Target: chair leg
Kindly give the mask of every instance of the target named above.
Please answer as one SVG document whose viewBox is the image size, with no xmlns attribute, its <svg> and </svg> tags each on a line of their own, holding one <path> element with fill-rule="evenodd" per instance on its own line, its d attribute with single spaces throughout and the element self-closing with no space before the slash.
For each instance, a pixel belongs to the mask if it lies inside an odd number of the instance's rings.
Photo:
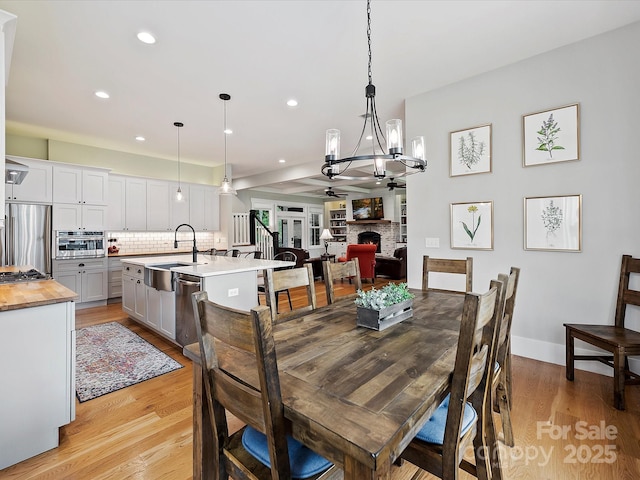
<svg viewBox="0 0 640 480">
<path fill-rule="evenodd" d="M 510 404 L 507 391 L 505 389 L 501 381 L 495 390 L 498 398 L 499 409 L 499 413 L 501 420 L 504 438 L 504 443 L 510 447 L 514 447 L 514 439 L 512 426 L 510 412 Z"/>
<path fill-rule="evenodd" d="M 569 328 L 566 328 L 566 376 L 567 380 L 572 381 L 574 380 L 574 338 Z"/>
<path fill-rule="evenodd" d="M 289 304 L 290 310 L 293 310 L 292 305 L 292 303 L 289 290 L 287 288 L 286 293 L 288 298 L 288 302 Z"/>
<path fill-rule="evenodd" d="M 625 410 L 625 357 L 623 352 L 619 349 L 614 352 L 614 405 L 617 410 Z"/>
</svg>

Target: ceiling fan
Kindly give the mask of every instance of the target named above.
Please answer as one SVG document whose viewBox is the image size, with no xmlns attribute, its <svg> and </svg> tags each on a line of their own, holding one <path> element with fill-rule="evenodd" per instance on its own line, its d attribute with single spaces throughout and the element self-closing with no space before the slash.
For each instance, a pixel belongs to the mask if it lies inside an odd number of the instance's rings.
<svg viewBox="0 0 640 480">
<path fill-rule="evenodd" d="M 346 194 L 338 193 L 333 191 L 332 188 L 333 187 L 327 187 L 325 190 L 325 195 L 329 197 L 339 198 L 344 197 L 348 194 Z"/>
<path fill-rule="evenodd" d="M 393 191 L 396 188 L 406 188 L 406 184 L 398 184 L 398 183 L 394 181 L 394 177 L 390 177 L 389 181 L 387 184 L 389 191 Z"/>
</svg>

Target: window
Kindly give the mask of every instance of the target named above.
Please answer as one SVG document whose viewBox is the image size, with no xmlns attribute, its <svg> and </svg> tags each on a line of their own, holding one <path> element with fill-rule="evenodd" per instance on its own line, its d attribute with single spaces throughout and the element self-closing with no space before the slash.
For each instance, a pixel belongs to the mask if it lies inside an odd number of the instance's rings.
<svg viewBox="0 0 640 480">
<path fill-rule="evenodd" d="M 322 229 L 322 213 L 318 212 L 314 212 L 311 208 L 310 210 L 309 217 L 309 246 L 320 246 L 321 242 L 320 237 Z"/>
</svg>

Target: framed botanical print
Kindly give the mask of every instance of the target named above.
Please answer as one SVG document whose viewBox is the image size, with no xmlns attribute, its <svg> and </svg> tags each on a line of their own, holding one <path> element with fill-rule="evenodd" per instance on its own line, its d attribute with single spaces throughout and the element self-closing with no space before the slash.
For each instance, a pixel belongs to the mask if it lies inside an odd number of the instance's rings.
<svg viewBox="0 0 640 480">
<path fill-rule="evenodd" d="M 450 132 L 450 177 L 457 176 L 491 172 L 492 168 L 491 157 L 491 124 Z"/>
<path fill-rule="evenodd" d="M 564 195 L 563 196 L 541 197 L 525 197 L 524 202 L 524 246 L 525 250 L 537 250 L 575 252 L 581 252 L 582 234 L 582 223 L 581 219 L 582 211 L 582 195 Z"/>
<path fill-rule="evenodd" d="M 523 115 L 523 166 L 527 167 L 574 160 L 579 160 L 579 103 L 531 114 Z"/>
<path fill-rule="evenodd" d="M 451 203 L 451 249 L 459 249 L 493 250 L 493 201 L 483 201 L 485 202 L 455 203 Z"/>
</svg>

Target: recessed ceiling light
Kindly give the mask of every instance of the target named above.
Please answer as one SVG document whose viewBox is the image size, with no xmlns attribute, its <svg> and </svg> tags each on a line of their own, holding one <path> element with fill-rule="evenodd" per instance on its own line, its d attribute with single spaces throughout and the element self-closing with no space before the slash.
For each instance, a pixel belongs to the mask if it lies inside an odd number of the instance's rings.
<svg viewBox="0 0 640 480">
<path fill-rule="evenodd" d="M 146 44 L 152 44 L 156 43 L 156 39 L 151 33 L 142 31 L 137 34 L 137 38 L 142 42 Z"/>
<path fill-rule="evenodd" d="M 298 101 L 294 99 L 291 99 L 287 101 L 287 105 L 291 107 L 294 107 L 298 105 Z"/>
<path fill-rule="evenodd" d="M 95 94 L 98 97 L 103 99 L 107 99 L 111 97 L 110 96 L 107 92 L 103 91 L 96 91 Z"/>
<path fill-rule="evenodd" d="M 367 140 L 372 140 L 373 137 L 370 135 L 369 135 L 364 138 Z"/>
<path fill-rule="evenodd" d="M 136 140 L 140 142 L 144 142 L 146 140 L 144 136 L 136 136 L 135 139 Z"/>
<path fill-rule="evenodd" d="M 223 133 L 227 134 L 228 135 L 232 134 L 234 132 L 230 129 L 228 128 L 224 130 Z"/>
<path fill-rule="evenodd" d="M 278 162 L 281 163 L 286 163 L 286 160 L 284 159 L 279 159 Z"/>
</svg>

